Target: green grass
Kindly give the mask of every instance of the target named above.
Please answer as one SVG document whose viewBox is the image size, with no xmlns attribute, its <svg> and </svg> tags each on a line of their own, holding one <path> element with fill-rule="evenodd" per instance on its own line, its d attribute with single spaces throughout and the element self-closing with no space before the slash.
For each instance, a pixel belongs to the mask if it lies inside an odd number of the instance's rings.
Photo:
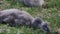
<svg viewBox="0 0 60 34">
<path fill-rule="evenodd" d="M 12 0 L 3 0 L 2 4 L 0 6 L 1 8 L 0 9 L 3 10 L 4 9 L 17 8 L 21 10 L 24 10 L 30 13 L 33 17 L 37 17 L 37 16 L 41 17 L 44 21 L 48 21 L 50 23 L 51 31 L 55 31 L 60 28 L 60 15 L 59 17 L 60 13 L 60 9 L 59 11 L 60 7 L 60 0 L 54 0 L 47 2 L 44 3 L 48 5 L 41 11 L 40 8 L 36 7 L 29 7 L 23 6 L 25 5 L 21 2 L 17 2 L 19 1 L 12 2 Z M 2 25 L 4 24 L 0 25 L 0 29 L 4 30 L 0 33 L 3 34 L 45 34 L 47 33 L 42 30 L 40 29 L 33 30 L 32 28 L 25 27 L 27 26 L 17 27 L 19 28 L 15 27 L 9 27 L 6 25 Z M 53 33 L 51 34 L 55 34 L 57 33 Z M 46 8 L 47 7 L 49 8 Z"/>
</svg>

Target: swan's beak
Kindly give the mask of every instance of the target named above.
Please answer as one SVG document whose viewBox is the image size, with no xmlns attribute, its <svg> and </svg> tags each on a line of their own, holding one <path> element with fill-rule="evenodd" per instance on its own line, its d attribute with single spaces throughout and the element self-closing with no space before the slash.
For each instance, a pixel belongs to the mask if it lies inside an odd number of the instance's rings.
<svg viewBox="0 0 60 34">
<path fill-rule="evenodd" d="M 44 31 L 49 32 L 50 32 L 50 27 L 49 29 L 48 25 L 43 25 L 42 28 Z"/>
</svg>

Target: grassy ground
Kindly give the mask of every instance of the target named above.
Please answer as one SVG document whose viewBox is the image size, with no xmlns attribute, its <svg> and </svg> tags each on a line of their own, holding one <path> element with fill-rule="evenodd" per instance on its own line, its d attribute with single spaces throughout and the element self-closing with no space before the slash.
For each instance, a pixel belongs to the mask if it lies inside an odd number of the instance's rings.
<svg viewBox="0 0 60 34">
<path fill-rule="evenodd" d="M 42 11 L 41 12 L 40 8 L 36 7 L 28 7 L 24 6 L 24 4 L 23 3 L 18 1 L 18 0 L 17 1 L 7 0 L 3 0 L 0 4 L 0 10 L 13 8 L 17 8 L 21 10 L 24 10 L 30 13 L 33 17 L 37 17 L 37 16 L 41 17 L 44 21 L 48 21 L 50 23 L 51 31 L 55 31 L 60 28 L 60 0 L 45 0 L 45 4 L 47 5 L 44 5 L 44 7 Z M 46 34 L 46 32 L 45 32 L 40 29 L 33 30 L 32 28 L 29 28 L 25 26 L 19 27 L 9 27 L 6 25 L 1 24 L 0 27 L 0 31 L 1 29 L 0 33 L 3 34 Z M 53 33 L 51 34 L 55 34 L 57 33 Z"/>
</svg>

